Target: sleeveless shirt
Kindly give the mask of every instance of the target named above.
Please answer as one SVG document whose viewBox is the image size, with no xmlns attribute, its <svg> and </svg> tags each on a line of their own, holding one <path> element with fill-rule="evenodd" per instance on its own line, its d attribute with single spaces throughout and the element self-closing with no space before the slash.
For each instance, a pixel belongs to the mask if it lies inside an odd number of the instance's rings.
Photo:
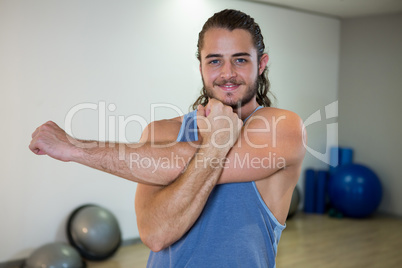
<svg viewBox="0 0 402 268">
<path fill-rule="evenodd" d="M 217 185 L 213 189 L 201 214 L 189 231 L 183 237 L 167 248 L 159 252 L 150 252 L 147 267 L 158 268 L 169 267 L 173 268 L 192 267 L 198 268 L 202 267 L 211 268 L 215 267 L 224 268 L 243 267 L 250 268 L 265 267 L 274 268 L 278 243 L 285 225 L 280 224 L 266 205 L 258 191 L 256 184 L 253 182 L 232 183 Z M 182 142 L 198 140 L 196 116 L 197 110 L 184 115 L 182 125 L 177 140 Z"/>
</svg>

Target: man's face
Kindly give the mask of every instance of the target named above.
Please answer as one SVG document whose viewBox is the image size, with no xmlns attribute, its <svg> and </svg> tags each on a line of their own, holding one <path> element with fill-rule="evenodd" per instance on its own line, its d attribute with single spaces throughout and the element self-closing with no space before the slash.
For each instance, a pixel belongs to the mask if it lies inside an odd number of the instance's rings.
<svg viewBox="0 0 402 268">
<path fill-rule="evenodd" d="M 265 53 L 259 63 L 257 57 L 257 52 L 253 45 L 251 34 L 247 31 L 242 29 L 236 29 L 232 31 L 220 28 L 212 28 L 205 33 L 203 47 L 200 53 L 201 57 L 200 69 L 205 89 L 209 97 L 218 99 L 225 104 L 234 107 L 243 106 L 248 104 L 256 107 L 256 102 L 255 98 L 257 90 L 257 80 L 259 75 L 263 72 L 269 57 Z"/>
</svg>

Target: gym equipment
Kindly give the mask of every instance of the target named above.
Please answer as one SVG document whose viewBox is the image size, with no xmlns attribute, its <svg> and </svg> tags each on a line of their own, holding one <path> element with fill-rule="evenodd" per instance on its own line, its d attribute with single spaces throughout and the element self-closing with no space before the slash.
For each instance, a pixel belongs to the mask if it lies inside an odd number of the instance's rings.
<svg viewBox="0 0 402 268">
<path fill-rule="evenodd" d="M 331 174 L 336 171 L 336 168 L 340 166 L 353 163 L 353 159 L 354 151 L 352 148 L 344 147 L 331 147 L 330 150 L 330 162 L 329 171 Z"/>
<path fill-rule="evenodd" d="M 109 258 L 117 251 L 121 244 L 121 233 L 119 225 L 114 215 L 108 210 L 96 205 L 88 204 L 90 205 L 85 205 L 78 208 L 73 212 L 69 218 L 67 226 L 67 236 L 70 243 L 85 259 L 97 261 L 103 260 Z"/>
<path fill-rule="evenodd" d="M 318 171 L 317 171 L 316 192 L 315 212 L 319 214 L 323 214 L 326 212 L 327 204 L 327 190 L 326 192 L 328 177 L 328 171 L 324 170 L 320 170 Z"/>
<path fill-rule="evenodd" d="M 297 185 L 296 186 L 294 190 L 292 195 L 291 202 L 287 218 L 288 219 L 294 215 L 297 211 L 299 206 L 300 200 L 300 191 Z"/>
<path fill-rule="evenodd" d="M 315 212 L 316 192 L 316 172 L 312 169 L 308 169 L 305 171 L 305 175 L 304 196 L 304 212 L 307 213 L 313 213 Z"/>
<path fill-rule="evenodd" d="M 23 266 L 25 268 L 31 268 L 44 267 L 48 268 L 52 267 L 75 268 L 82 268 L 87 266 L 79 254 L 74 248 L 67 244 L 63 243 L 49 243 L 35 250 L 25 262 Z"/>
<path fill-rule="evenodd" d="M 338 167 L 330 177 L 328 188 L 331 203 L 335 209 L 347 216 L 357 218 L 367 217 L 375 211 L 379 205 L 382 197 L 382 188 L 381 183 L 376 174 L 372 170 L 365 166 L 360 164 L 348 164 Z"/>
<path fill-rule="evenodd" d="M 353 156 L 354 152 L 352 148 L 340 148 L 340 163 L 338 164 L 342 165 L 351 164 L 353 161 Z"/>
</svg>

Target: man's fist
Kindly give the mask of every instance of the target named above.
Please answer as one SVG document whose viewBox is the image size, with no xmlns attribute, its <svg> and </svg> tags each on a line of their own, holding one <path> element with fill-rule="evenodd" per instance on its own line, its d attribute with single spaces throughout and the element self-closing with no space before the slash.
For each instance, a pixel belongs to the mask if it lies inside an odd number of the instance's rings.
<svg viewBox="0 0 402 268">
<path fill-rule="evenodd" d="M 210 99 L 206 107 L 199 105 L 197 113 L 197 123 L 201 137 L 205 145 L 207 143 L 217 148 L 231 148 L 237 140 L 240 134 L 243 123 L 236 113 L 234 113 L 232 108 L 215 99 Z"/>
<path fill-rule="evenodd" d="M 49 121 L 36 129 L 32 136 L 32 140 L 29 146 L 31 151 L 38 155 L 47 155 L 58 160 L 65 161 L 71 161 L 73 152 L 75 148 L 73 144 L 74 139 L 70 136 L 56 124 L 51 121 Z"/>
</svg>

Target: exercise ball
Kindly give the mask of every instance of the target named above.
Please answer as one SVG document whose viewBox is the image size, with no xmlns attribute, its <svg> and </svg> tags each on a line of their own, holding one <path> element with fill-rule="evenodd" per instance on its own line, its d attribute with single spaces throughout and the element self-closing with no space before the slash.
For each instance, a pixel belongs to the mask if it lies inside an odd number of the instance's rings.
<svg viewBox="0 0 402 268">
<path fill-rule="evenodd" d="M 112 256 L 118 249 L 121 243 L 121 231 L 117 220 L 113 214 L 108 210 L 96 205 L 85 205 L 76 209 L 69 218 L 67 226 L 67 236 L 71 245 L 77 249 L 81 256 L 89 260 L 103 260 Z"/>
<path fill-rule="evenodd" d="M 330 201 L 334 208 L 349 217 L 360 218 L 367 217 L 375 211 L 379 205 L 382 197 L 382 187 L 380 181 L 375 173 L 366 166 L 358 164 L 346 164 L 348 165 L 343 165 L 337 168 L 331 176 L 328 187 Z"/>
<path fill-rule="evenodd" d="M 23 266 L 25 268 L 77 268 L 86 267 L 79 253 L 74 248 L 67 244 L 63 243 L 49 243 L 35 250 L 25 262 Z"/>
<path fill-rule="evenodd" d="M 291 202 L 289 209 L 288 215 L 287 218 L 289 218 L 293 216 L 297 211 L 299 206 L 300 200 L 300 192 L 298 187 L 297 184 L 294 190 L 292 195 Z"/>
</svg>

